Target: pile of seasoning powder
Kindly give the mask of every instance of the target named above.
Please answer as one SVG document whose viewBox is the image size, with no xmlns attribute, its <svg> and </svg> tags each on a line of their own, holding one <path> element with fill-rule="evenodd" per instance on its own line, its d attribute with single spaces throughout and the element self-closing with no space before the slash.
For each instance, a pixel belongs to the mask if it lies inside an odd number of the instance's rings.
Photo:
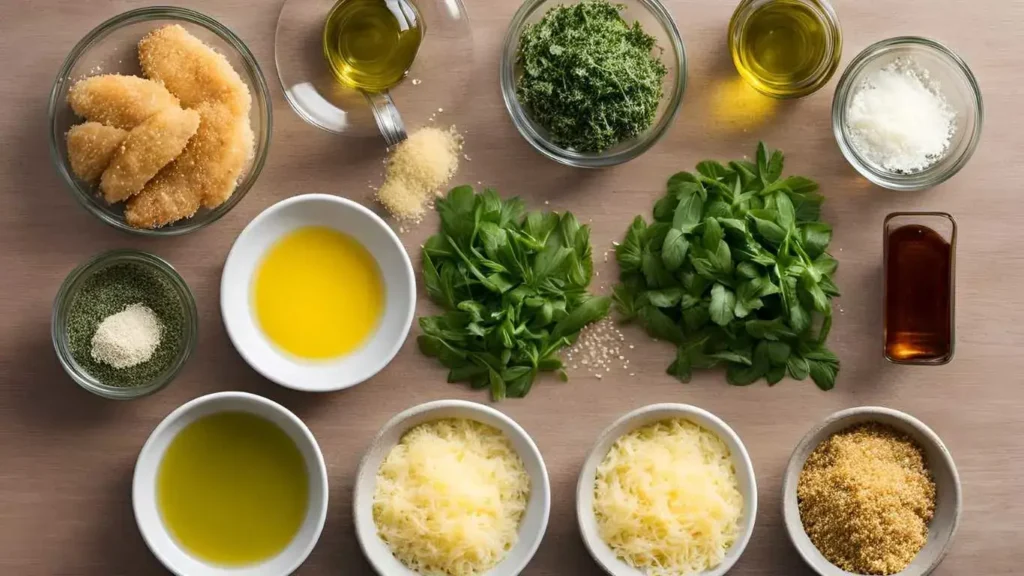
<svg viewBox="0 0 1024 576">
<path fill-rule="evenodd" d="M 921 447 L 908 436 L 888 426 L 873 423 L 858 425 L 836 433 L 819 445 L 807 459 L 798 482 L 797 495 L 801 521 L 810 540 L 828 561 L 845 571 L 867 575 L 889 575 L 902 572 L 927 542 L 928 527 L 935 510 L 936 490 Z"/>
<path fill-rule="evenodd" d="M 67 317 L 67 330 L 71 354 L 82 369 L 105 385 L 117 387 L 135 387 L 147 384 L 176 361 L 180 347 L 184 323 L 184 312 L 174 286 L 156 270 L 144 264 L 119 263 L 100 270 L 87 278 L 70 305 Z"/>
</svg>

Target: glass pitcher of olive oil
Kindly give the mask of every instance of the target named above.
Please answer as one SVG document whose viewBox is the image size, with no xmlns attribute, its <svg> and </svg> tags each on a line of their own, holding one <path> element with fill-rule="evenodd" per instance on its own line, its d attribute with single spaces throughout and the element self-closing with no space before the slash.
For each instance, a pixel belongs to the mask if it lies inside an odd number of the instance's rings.
<svg viewBox="0 0 1024 576">
<path fill-rule="evenodd" d="M 424 24 L 415 5 L 407 0 L 339 0 L 328 14 L 323 33 L 323 51 L 332 74 L 338 82 L 364 92 L 373 108 L 378 125 L 388 144 L 394 145 L 406 138 L 405 128 L 397 109 L 387 91 L 404 78 L 415 60 L 424 32 Z"/>
<path fill-rule="evenodd" d="M 323 50 L 332 74 L 340 83 L 371 93 L 385 92 L 403 79 L 415 60 L 424 32 L 424 24 L 415 5 L 406 0 L 339 0 L 327 16 L 323 34 Z"/>
<path fill-rule="evenodd" d="M 294 112 L 304 121 L 327 132 L 354 138 L 378 138 L 383 134 L 388 145 L 393 145 L 405 138 L 404 125 L 414 128 L 433 121 L 445 122 L 467 103 L 473 87 L 473 37 L 468 14 L 462 0 L 284 0 L 278 20 L 275 37 L 275 66 L 286 100 Z"/>
</svg>

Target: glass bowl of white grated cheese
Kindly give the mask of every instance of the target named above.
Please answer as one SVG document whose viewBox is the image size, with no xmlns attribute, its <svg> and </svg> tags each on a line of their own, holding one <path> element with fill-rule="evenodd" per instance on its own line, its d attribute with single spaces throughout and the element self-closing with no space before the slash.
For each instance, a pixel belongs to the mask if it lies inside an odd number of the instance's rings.
<svg viewBox="0 0 1024 576">
<path fill-rule="evenodd" d="M 833 102 L 832 115 L 833 130 L 841 152 L 856 170 L 874 184 L 892 190 L 923 190 L 938 185 L 955 175 L 971 158 L 980 138 L 983 120 L 982 96 L 975 77 L 963 59 L 941 43 L 921 37 L 897 37 L 873 44 L 854 58 L 839 81 Z"/>
</svg>

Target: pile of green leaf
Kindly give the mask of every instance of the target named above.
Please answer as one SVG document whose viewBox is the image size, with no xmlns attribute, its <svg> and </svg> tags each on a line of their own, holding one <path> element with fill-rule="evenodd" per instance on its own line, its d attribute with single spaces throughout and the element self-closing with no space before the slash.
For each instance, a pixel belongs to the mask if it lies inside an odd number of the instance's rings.
<svg viewBox="0 0 1024 576">
<path fill-rule="evenodd" d="M 534 119 L 547 129 L 553 142 L 562 147 L 583 152 L 600 152 L 628 139 L 638 136 L 652 125 L 662 94 L 662 82 L 668 70 L 652 52 L 657 41 L 636 22 L 630 25 L 618 13 L 623 8 L 603 0 L 585 0 L 571 5 L 559 5 L 549 10 L 538 22 L 527 27 L 520 38 L 516 62 L 522 74 L 517 83 L 517 97 Z"/>
<path fill-rule="evenodd" d="M 592 258 L 588 226 L 581 226 L 572 213 L 527 212 L 519 197 L 503 201 L 492 189 L 476 195 L 469 185 L 452 189 L 445 198 L 436 200 L 442 231 L 428 239 L 423 248 L 423 274 L 428 296 L 445 309 L 445 314 L 420 318 L 419 348 L 426 356 L 435 357 L 449 370 L 448 382 L 467 382 L 474 388 L 489 387 L 494 400 L 526 396 L 539 372 L 557 371 L 563 380 L 567 378 L 558 352 L 573 343 L 583 327 L 606 316 L 612 303 L 608 297 L 594 297 L 587 291 L 592 275 Z"/>
<path fill-rule="evenodd" d="M 672 342 L 679 347 L 668 372 L 686 383 L 695 369 L 708 369 L 724 363 L 729 383 L 746 386 L 764 377 L 772 386 L 788 375 L 800 381 L 810 375 L 820 389 L 829 390 L 835 383 L 840 361 L 824 344 L 831 326 L 831 298 L 840 295 L 832 277 L 839 263 L 827 253 L 833 230 L 819 219 L 822 197 L 815 182 L 797 175 L 782 179 L 784 156 L 779 150 L 769 154 L 762 142 L 757 149 L 756 162 L 734 161 L 725 166 L 712 160 L 698 163 L 696 174 L 681 172 L 669 178 L 667 194 L 655 203 L 651 225 L 638 215 L 616 252 L 621 274 L 614 298 L 618 309 L 627 319 L 636 319 L 654 337 Z"/>
</svg>

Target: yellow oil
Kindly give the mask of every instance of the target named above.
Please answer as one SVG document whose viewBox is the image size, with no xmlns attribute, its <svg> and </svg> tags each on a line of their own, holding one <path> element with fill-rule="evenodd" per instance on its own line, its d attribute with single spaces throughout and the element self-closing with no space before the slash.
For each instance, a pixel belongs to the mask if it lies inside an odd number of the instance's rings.
<svg viewBox="0 0 1024 576">
<path fill-rule="evenodd" d="M 222 412 L 203 417 L 186 426 L 171 442 L 161 462 L 157 476 L 157 502 L 164 524 L 180 545 L 195 557 L 210 563 L 228 566 L 241 566 L 260 562 L 273 557 L 285 549 L 299 531 L 307 513 L 309 484 L 304 458 L 293 440 L 274 423 L 253 414 L 241 412 Z"/>
<path fill-rule="evenodd" d="M 258 323 L 266 336 L 285 352 L 304 359 L 323 360 L 341 357 L 361 347 L 376 329 L 384 311 L 385 295 L 384 283 L 377 262 L 367 249 L 350 236 L 327 227 L 304 227 L 290 233 L 271 246 L 258 268 L 253 283 L 253 306 Z"/>
<path fill-rule="evenodd" d="M 770 0 L 754 9 L 730 36 L 733 60 L 741 75 L 760 91 L 782 97 L 803 95 L 809 85 L 813 86 L 830 64 L 830 35 L 821 13 L 803 0 Z"/>
<path fill-rule="evenodd" d="M 418 10 L 409 0 L 339 0 L 328 15 L 323 34 L 323 51 L 334 77 L 344 85 L 369 92 L 385 91 L 400 82 L 412 66 L 423 36 L 424 26 Z"/>
</svg>

